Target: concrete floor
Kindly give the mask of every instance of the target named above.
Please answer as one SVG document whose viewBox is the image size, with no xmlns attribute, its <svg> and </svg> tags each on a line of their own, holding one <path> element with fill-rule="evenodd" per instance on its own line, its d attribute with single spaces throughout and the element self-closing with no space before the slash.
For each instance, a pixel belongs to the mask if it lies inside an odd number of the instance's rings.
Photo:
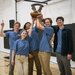
<svg viewBox="0 0 75 75">
<path fill-rule="evenodd" d="M 0 75 L 8 75 L 9 69 L 9 60 L 4 58 L 4 57 L 9 56 L 9 54 L 2 52 L 0 52 Z M 50 66 L 51 68 L 52 74 L 55 75 L 59 75 L 59 71 L 58 66 L 57 64 L 51 62 Z M 73 75 L 75 75 L 75 69 L 72 68 L 72 71 Z M 34 75 L 36 75 L 36 70 L 34 65 Z M 43 74 L 42 73 L 42 75 L 43 75 Z"/>
</svg>

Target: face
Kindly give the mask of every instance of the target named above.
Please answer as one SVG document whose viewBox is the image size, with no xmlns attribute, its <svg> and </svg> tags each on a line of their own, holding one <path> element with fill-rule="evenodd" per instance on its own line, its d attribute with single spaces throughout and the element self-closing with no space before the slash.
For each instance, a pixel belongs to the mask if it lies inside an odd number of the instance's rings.
<svg viewBox="0 0 75 75">
<path fill-rule="evenodd" d="M 20 25 L 19 24 L 15 24 L 14 26 L 14 30 L 17 31 L 19 31 Z"/>
<path fill-rule="evenodd" d="M 21 38 L 24 39 L 26 38 L 28 34 L 27 33 L 25 30 L 21 33 Z"/>
<path fill-rule="evenodd" d="M 50 20 L 46 19 L 45 21 L 45 25 L 49 27 L 51 25 Z"/>
<path fill-rule="evenodd" d="M 59 19 L 55 22 L 57 22 L 57 26 L 60 27 L 65 24 L 64 23 L 61 19 Z"/>
<path fill-rule="evenodd" d="M 30 29 L 31 24 L 29 23 L 26 24 L 26 29 Z"/>
</svg>

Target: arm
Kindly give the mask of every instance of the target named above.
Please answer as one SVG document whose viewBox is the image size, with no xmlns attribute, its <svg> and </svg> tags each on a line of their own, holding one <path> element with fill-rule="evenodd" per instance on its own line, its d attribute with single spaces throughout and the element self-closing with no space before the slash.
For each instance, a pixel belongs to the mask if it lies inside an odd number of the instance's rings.
<svg viewBox="0 0 75 75">
<path fill-rule="evenodd" d="M 68 30 L 68 38 L 69 50 L 67 55 L 67 59 L 70 60 L 72 58 L 73 48 L 73 42 L 72 31 L 70 30 Z"/>
<path fill-rule="evenodd" d="M 36 20 L 36 25 L 38 29 L 43 30 L 44 30 L 44 26 L 41 20 L 41 16 L 43 15 L 39 15 Z"/>
<path fill-rule="evenodd" d="M 28 57 L 29 59 L 33 58 L 32 54 L 29 54 Z"/>
<path fill-rule="evenodd" d="M 15 52 L 16 51 L 12 50 L 12 61 L 11 62 L 13 66 L 15 63 Z"/>
<path fill-rule="evenodd" d="M 50 42 L 53 47 L 54 38 L 55 34 L 53 32 L 53 35 L 50 41 Z"/>
<path fill-rule="evenodd" d="M 28 31 L 28 35 L 31 36 L 32 32 L 32 25 L 31 25 L 29 30 Z"/>
<path fill-rule="evenodd" d="M 4 22 L 2 20 L 2 23 L 0 25 L 0 36 L 3 37 L 5 36 L 5 34 L 3 30 L 4 26 Z"/>
<path fill-rule="evenodd" d="M 13 44 L 12 55 L 12 59 L 11 62 L 13 66 L 15 63 L 15 55 L 18 49 L 18 41 L 15 41 L 14 46 Z"/>
</svg>

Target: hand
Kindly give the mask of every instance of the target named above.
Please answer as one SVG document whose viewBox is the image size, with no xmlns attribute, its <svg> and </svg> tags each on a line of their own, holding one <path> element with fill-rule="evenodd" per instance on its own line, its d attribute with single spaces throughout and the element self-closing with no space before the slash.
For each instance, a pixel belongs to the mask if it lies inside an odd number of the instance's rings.
<svg viewBox="0 0 75 75">
<path fill-rule="evenodd" d="M 69 55 L 68 53 L 67 58 L 69 61 L 72 57 L 72 55 L 70 54 Z"/>
<path fill-rule="evenodd" d="M 3 19 L 1 24 L 2 30 L 4 27 L 4 22 Z"/>
<path fill-rule="evenodd" d="M 34 23 L 36 19 L 37 18 L 33 18 L 32 16 L 32 24 L 34 24 Z"/>
<path fill-rule="evenodd" d="M 43 15 L 41 14 L 36 17 L 42 19 L 43 19 Z"/>
<path fill-rule="evenodd" d="M 33 58 L 33 57 L 30 53 L 29 55 L 29 59 Z"/>
<path fill-rule="evenodd" d="M 15 60 L 12 60 L 11 63 L 13 66 L 15 64 Z"/>
</svg>

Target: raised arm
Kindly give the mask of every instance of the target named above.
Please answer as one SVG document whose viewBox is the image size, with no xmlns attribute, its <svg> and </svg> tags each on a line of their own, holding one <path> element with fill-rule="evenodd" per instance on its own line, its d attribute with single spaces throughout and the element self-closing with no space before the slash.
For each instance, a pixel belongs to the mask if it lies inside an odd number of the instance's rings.
<svg viewBox="0 0 75 75">
<path fill-rule="evenodd" d="M 28 35 L 31 36 L 32 32 L 32 25 L 31 25 L 29 30 Z"/>
<path fill-rule="evenodd" d="M 28 29 L 28 34 L 30 37 L 32 33 L 32 29 L 34 25 L 35 19 L 36 18 L 32 18 L 32 22 L 29 30 Z"/>
<path fill-rule="evenodd" d="M 42 15 L 39 15 L 36 20 L 36 25 L 38 29 L 43 30 L 44 30 L 44 24 L 42 22 Z"/>
<path fill-rule="evenodd" d="M 0 25 L 0 36 L 3 37 L 5 36 L 5 34 L 3 30 L 4 28 L 4 21 L 2 19 L 2 23 Z"/>
</svg>

